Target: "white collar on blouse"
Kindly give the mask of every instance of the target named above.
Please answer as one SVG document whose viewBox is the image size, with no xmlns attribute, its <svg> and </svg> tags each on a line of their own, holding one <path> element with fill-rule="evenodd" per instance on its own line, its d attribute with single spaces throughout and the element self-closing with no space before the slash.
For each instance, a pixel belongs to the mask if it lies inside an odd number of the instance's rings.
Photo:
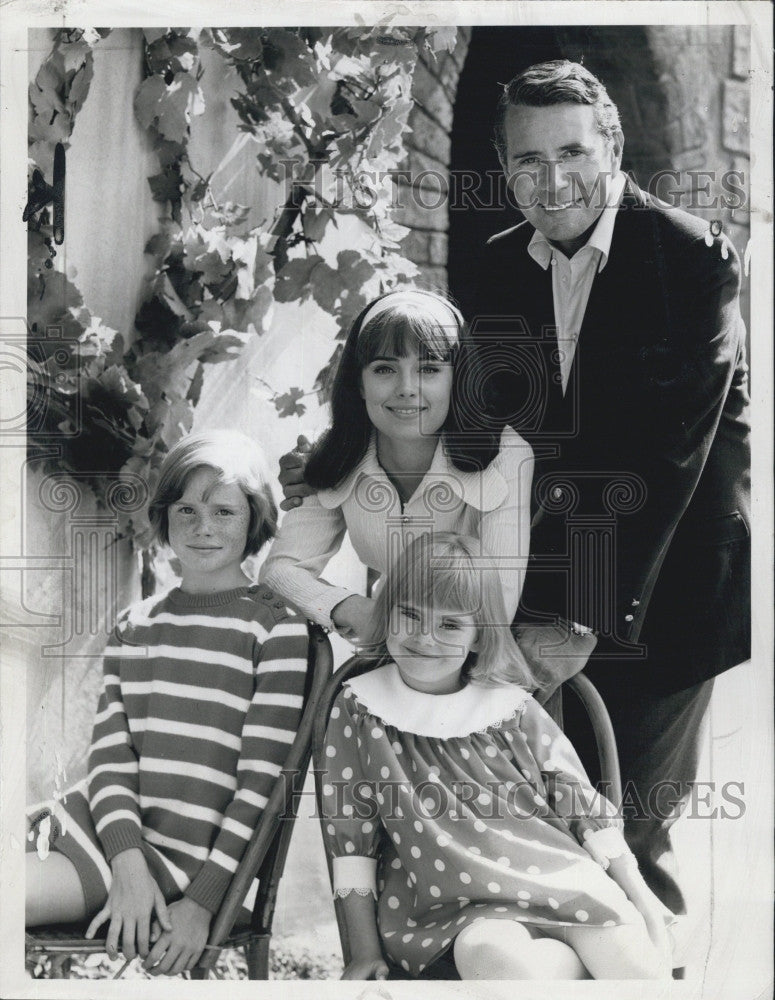
<svg viewBox="0 0 775 1000">
<path fill-rule="evenodd" d="M 492 686 L 469 684 L 460 690 L 449 694 L 433 694 L 416 691 L 404 683 L 395 663 L 391 661 L 373 670 L 349 680 L 345 684 L 368 711 L 401 731 L 427 737 L 448 738 L 467 736 L 499 724 L 515 715 L 532 695 L 515 684 Z"/>
<path fill-rule="evenodd" d="M 422 497 L 430 489 L 439 494 L 428 498 L 426 505 L 432 510 L 444 510 L 446 494 L 450 491 L 467 505 L 482 511 L 494 510 L 503 504 L 509 491 L 506 481 L 493 462 L 481 472 L 463 472 L 453 466 L 447 455 L 440 437 L 430 466 L 416 495 Z M 382 487 L 386 487 L 395 494 L 395 488 L 380 465 L 377 456 L 376 434 L 372 433 L 371 439 L 364 457 L 352 472 L 336 487 L 319 491 L 317 497 L 323 507 L 331 509 L 342 505 L 351 494 L 362 477 L 369 478 Z M 514 431 L 507 427 L 501 436 L 508 434 L 516 436 Z M 370 496 L 378 496 L 377 492 L 369 490 Z"/>
</svg>

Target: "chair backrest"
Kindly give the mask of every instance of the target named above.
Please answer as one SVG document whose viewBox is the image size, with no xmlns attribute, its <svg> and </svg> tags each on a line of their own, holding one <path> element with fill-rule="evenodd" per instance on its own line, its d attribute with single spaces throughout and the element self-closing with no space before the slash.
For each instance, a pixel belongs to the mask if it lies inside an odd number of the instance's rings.
<svg viewBox="0 0 775 1000">
<path fill-rule="evenodd" d="M 566 682 L 580 700 L 588 714 L 595 737 L 600 761 L 601 778 L 607 796 L 618 808 L 622 795 L 620 771 L 614 734 L 610 718 L 601 697 L 589 679 L 578 673 Z M 321 826 L 324 822 L 322 804 L 323 776 L 325 772 L 325 736 L 332 707 L 345 682 L 373 668 L 373 661 L 357 657 L 353 657 L 340 667 L 329 681 L 320 699 L 318 714 L 314 721 L 312 747 L 317 808 Z M 335 899 L 334 904 L 345 966 L 350 960 L 350 947 L 340 899 Z M 326 850 L 326 861 L 333 892 L 333 860 Z"/>
<path fill-rule="evenodd" d="M 217 948 L 228 938 L 253 879 L 258 874 L 259 888 L 254 905 L 251 926 L 251 933 L 270 933 L 279 881 L 283 871 L 299 801 L 311 755 L 313 723 L 323 709 L 322 698 L 333 671 L 333 654 L 327 634 L 317 625 L 309 623 L 308 669 L 302 716 L 298 730 L 290 749 L 280 777 L 276 782 L 260 821 L 251 838 L 211 927 L 209 943 L 213 948 L 205 951 L 199 963 L 202 968 L 210 968 L 217 959 Z"/>
</svg>

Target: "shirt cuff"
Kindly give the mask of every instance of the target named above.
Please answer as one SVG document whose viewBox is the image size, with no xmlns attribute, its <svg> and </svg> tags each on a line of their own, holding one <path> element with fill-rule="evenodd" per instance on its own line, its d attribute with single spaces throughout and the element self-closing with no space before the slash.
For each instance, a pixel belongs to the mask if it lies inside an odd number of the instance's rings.
<svg viewBox="0 0 775 1000">
<path fill-rule="evenodd" d="M 343 897 L 348 895 L 353 891 L 360 895 L 372 894 L 377 899 L 376 882 L 376 875 L 377 863 L 376 859 L 364 856 L 349 856 L 333 858 L 333 875 L 334 897 Z"/>
<path fill-rule="evenodd" d="M 608 869 L 610 860 L 629 854 L 634 859 L 621 831 L 618 827 L 612 826 L 592 830 L 588 829 L 584 832 L 582 846 L 590 855 L 604 870 Z"/>
</svg>

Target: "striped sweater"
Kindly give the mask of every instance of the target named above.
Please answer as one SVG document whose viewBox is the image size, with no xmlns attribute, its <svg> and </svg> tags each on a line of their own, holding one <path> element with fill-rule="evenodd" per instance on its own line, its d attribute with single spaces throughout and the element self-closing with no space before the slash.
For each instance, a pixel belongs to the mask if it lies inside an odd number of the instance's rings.
<svg viewBox="0 0 775 1000">
<path fill-rule="evenodd" d="M 121 615 L 104 655 L 104 684 L 98 707 L 89 758 L 89 801 L 95 828 L 108 861 L 125 849 L 137 847 L 153 852 L 181 891 L 211 911 L 216 912 L 285 760 L 300 719 L 307 664 L 307 634 L 305 620 L 293 616 L 266 586 L 247 586 L 216 594 L 192 595 L 176 589 L 133 606 Z"/>
</svg>

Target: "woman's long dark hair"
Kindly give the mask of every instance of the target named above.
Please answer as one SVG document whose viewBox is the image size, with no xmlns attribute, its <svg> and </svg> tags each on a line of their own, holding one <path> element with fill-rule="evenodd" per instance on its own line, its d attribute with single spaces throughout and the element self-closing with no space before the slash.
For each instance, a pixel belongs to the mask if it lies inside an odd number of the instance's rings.
<svg viewBox="0 0 775 1000">
<path fill-rule="evenodd" d="M 336 487 L 355 469 L 366 453 L 373 429 L 361 393 L 361 372 L 377 356 L 403 357 L 416 348 L 422 358 L 450 362 L 453 367 L 453 388 L 448 416 L 442 428 L 445 449 L 453 465 L 461 471 L 469 472 L 484 469 L 499 452 L 500 432 L 485 415 L 488 408 L 476 350 L 461 314 L 451 302 L 438 294 L 419 292 L 442 302 L 454 320 L 455 328 L 439 322 L 437 314 L 415 307 L 410 309 L 397 297 L 395 305 L 386 306 L 370 319 L 367 315 L 375 304 L 394 293 L 390 292 L 374 300 L 356 317 L 348 334 L 333 384 L 331 398 L 331 425 L 314 447 L 305 469 L 305 481 L 316 490 Z M 420 291 L 401 288 L 400 293 Z"/>
</svg>

